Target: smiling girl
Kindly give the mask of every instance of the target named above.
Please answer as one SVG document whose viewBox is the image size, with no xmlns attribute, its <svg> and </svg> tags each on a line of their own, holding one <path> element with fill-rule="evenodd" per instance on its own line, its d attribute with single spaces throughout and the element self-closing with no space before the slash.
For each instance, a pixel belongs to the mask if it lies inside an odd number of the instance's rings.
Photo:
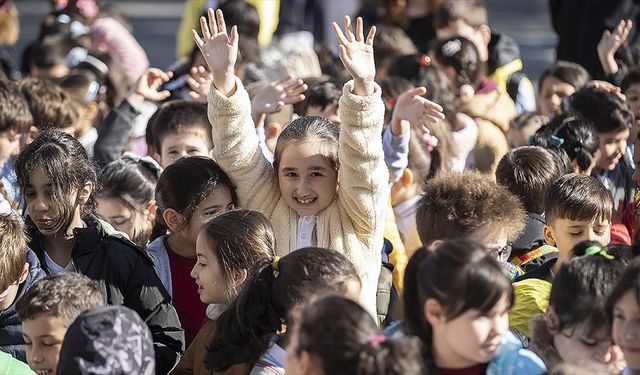
<svg viewBox="0 0 640 375">
<path fill-rule="evenodd" d="M 237 27 L 233 26 L 228 36 L 222 11 L 209 10 L 209 20 L 201 18 L 202 39 L 194 29 L 194 38 L 210 68 L 214 81 L 209 97 L 209 118 L 213 126 L 214 157 L 236 184 L 240 205 L 261 212 L 272 222 L 276 236 L 277 254 L 283 256 L 302 247 L 313 246 L 334 249 L 346 255 L 354 264 L 362 280 L 361 300 L 370 312 L 375 312 L 376 287 L 380 270 L 385 212 L 388 195 L 388 171 L 384 161 L 381 135 L 385 109 L 379 86 L 373 80 L 375 72 L 372 46 L 375 33 L 374 27 L 365 38 L 361 19 L 356 22 L 355 32 L 351 32 L 351 19 L 345 16 L 345 33 L 334 23 L 334 27 L 340 46 L 340 58 L 354 79 L 345 85 L 340 103 L 341 130 L 337 129 L 329 120 L 319 117 L 303 117 L 291 122 L 279 136 L 275 151 L 273 166 L 261 154 L 252 118 L 249 97 L 242 83 L 234 74 L 238 41 Z"/>
</svg>

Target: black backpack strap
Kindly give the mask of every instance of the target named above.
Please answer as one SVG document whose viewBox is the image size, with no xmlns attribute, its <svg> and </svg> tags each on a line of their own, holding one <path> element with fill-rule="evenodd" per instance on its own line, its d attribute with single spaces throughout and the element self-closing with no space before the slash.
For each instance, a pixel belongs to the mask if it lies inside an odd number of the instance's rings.
<svg viewBox="0 0 640 375">
<path fill-rule="evenodd" d="M 517 98 L 518 90 L 520 83 L 526 76 L 522 71 L 518 71 L 513 73 L 508 77 L 506 85 L 507 92 L 511 99 L 515 102 Z"/>
</svg>

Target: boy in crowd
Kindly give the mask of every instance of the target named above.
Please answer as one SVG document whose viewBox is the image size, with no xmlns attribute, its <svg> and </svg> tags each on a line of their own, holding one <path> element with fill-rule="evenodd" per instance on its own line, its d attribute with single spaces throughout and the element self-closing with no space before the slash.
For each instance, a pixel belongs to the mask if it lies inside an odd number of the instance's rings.
<svg viewBox="0 0 640 375">
<path fill-rule="evenodd" d="M 208 119 L 206 106 L 202 104 L 183 100 L 176 100 L 161 107 L 158 111 L 153 122 L 153 135 L 156 158 L 164 169 L 165 168 L 184 156 L 210 156 L 213 146 L 211 132 L 211 126 Z"/>
<path fill-rule="evenodd" d="M 18 302 L 17 309 L 19 318 L 22 322 L 22 328 L 24 339 L 27 345 L 27 361 L 30 367 L 37 373 L 55 374 L 62 342 L 69 326 L 83 312 L 103 304 L 103 296 L 99 283 L 79 273 L 69 272 L 48 275 L 35 284 Z"/>
<path fill-rule="evenodd" d="M 35 128 L 32 128 L 31 135 L 34 136 L 37 131 L 46 128 L 54 128 L 73 135 L 75 133 L 76 125 L 79 119 L 79 109 L 78 105 L 63 89 L 52 82 L 47 80 L 32 78 L 23 80 L 20 84 L 20 89 L 28 103 L 33 120 Z M 30 139 L 25 141 L 29 143 Z"/>
<path fill-rule="evenodd" d="M 558 256 L 557 249 L 550 246 L 545 246 L 544 233 L 545 220 L 544 213 L 544 198 L 547 191 L 560 174 L 555 165 L 553 157 L 547 150 L 536 146 L 524 146 L 512 150 L 503 157 L 499 163 L 496 172 L 497 183 L 504 186 L 521 201 L 526 212 L 525 231 L 513 242 L 510 262 L 517 266 L 521 267 L 528 277 L 534 277 L 542 272 L 546 275 Z"/>
<path fill-rule="evenodd" d="M 439 241 L 464 237 L 482 243 L 499 260 L 506 262 L 511 252 L 510 242 L 517 238 L 524 226 L 526 215 L 519 200 L 504 187 L 492 181 L 489 176 L 476 172 L 465 172 L 461 174 L 446 172 L 438 175 L 426 183 L 416 214 L 416 224 L 422 244 L 427 247 Z"/>
<path fill-rule="evenodd" d="M 488 23 L 487 10 L 481 0 L 446 0 L 435 14 L 434 24 L 437 38 L 442 40 L 457 36 L 461 36 L 472 41 L 478 49 L 480 60 L 487 63 L 488 77 L 498 83 L 500 91 L 508 93 L 511 98 L 515 103 L 518 114 L 536 110 L 535 91 L 532 83 L 522 70 L 523 64 L 519 54 L 519 48 L 514 39 L 507 36 L 493 33 Z"/>
<path fill-rule="evenodd" d="M 27 292 L 35 282 L 44 276 L 44 272 L 40 267 L 36 255 L 28 249 L 26 236 L 22 219 L 15 215 L 0 215 L 0 350 L 9 353 L 14 357 L 26 363 L 25 343 L 22 334 L 22 327 L 16 311 L 16 301 Z"/>
</svg>

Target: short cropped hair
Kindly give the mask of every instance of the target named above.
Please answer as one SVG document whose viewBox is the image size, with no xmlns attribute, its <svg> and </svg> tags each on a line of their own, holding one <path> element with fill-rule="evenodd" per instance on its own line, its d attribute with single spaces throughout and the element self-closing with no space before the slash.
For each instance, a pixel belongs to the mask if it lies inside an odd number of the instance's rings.
<svg viewBox="0 0 640 375">
<path fill-rule="evenodd" d="M 179 133 L 190 130 L 200 129 L 205 132 L 209 148 L 213 149 L 212 136 L 212 128 L 208 118 L 206 105 L 184 100 L 176 100 L 166 104 L 159 109 L 153 124 L 154 145 L 157 153 L 161 152 L 162 143 L 167 135 Z"/>
<path fill-rule="evenodd" d="M 590 222 L 596 219 L 601 219 L 611 221 L 613 208 L 613 199 L 608 189 L 600 182 L 595 178 L 581 174 L 571 173 L 561 177 L 553 183 L 547 191 L 544 201 L 545 209 L 545 217 L 547 224 L 552 226 L 555 219 L 565 219 Z"/>
<path fill-rule="evenodd" d="M 374 49 L 374 54 L 375 66 L 380 68 L 386 66 L 390 60 L 396 57 L 410 54 L 414 54 L 418 52 L 417 48 L 413 42 L 402 28 L 389 24 L 381 24 L 377 26 L 376 39 L 373 47 Z"/>
<path fill-rule="evenodd" d="M 40 129 L 49 128 L 60 129 L 75 126 L 80 116 L 78 104 L 60 87 L 48 80 L 33 78 L 24 79 L 20 84 L 20 90 L 26 99 L 33 118 L 34 125 Z"/>
<path fill-rule="evenodd" d="M 4 292 L 9 286 L 17 282 L 27 260 L 28 241 L 23 222 L 21 218 L 14 214 L 0 215 L 0 293 Z"/>
<path fill-rule="evenodd" d="M 640 82 L 640 68 L 636 67 L 638 68 L 631 69 L 624 77 L 621 82 L 620 86 L 623 93 L 626 93 L 630 86 L 634 84 L 639 84 Z"/>
<path fill-rule="evenodd" d="M 487 10 L 482 0 L 446 0 L 436 12 L 434 18 L 434 25 L 436 29 L 441 29 L 447 27 L 449 24 L 458 20 L 462 20 L 469 25 L 473 27 L 478 27 L 482 25 L 488 25 L 488 17 Z"/>
<path fill-rule="evenodd" d="M 477 172 L 467 171 L 463 173 L 443 172 L 432 179 L 426 182 L 423 193 L 418 203 L 416 214 L 417 231 L 422 242 L 426 246 L 437 240 L 443 240 L 464 237 L 485 226 L 504 229 L 509 239 L 514 240 L 524 227 L 525 212 L 520 201 L 503 186 L 496 183 L 488 175 Z"/>
<path fill-rule="evenodd" d="M 551 185 L 560 175 L 555 163 L 552 155 L 546 150 L 541 147 L 533 146 L 524 146 L 509 151 L 500 161 L 497 167 L 496 174 L 496 179 L 498 183 L 504 186 L 512 193 L 520 199 L 526 211 L 541 214 L 544 212 L 544 199 L 546 191 Z"/>
<path fill-rule="evenodd" d="M 634 114 L 627 102 L 616 95 L 595 87 L 584 87 L 569 97 L 569 111 L 576 115 L 593 123 L 596 129 L 600 133 L 605 133 L 617 131 L 623 131 L 631 128 L 634 122 Z"/>
<path fill-rule="evenodd" d="M 82 274 L 73 272 L 63 272 L 61 273 L 48 275 L 34 284 L 17 302 L 17 313 L 20 320 L 32 320 L 42 315 L 48 315 L 58 318 L 64 326 L 69 326 L 82 312 L 104 304 L 104 299 L 99 282 L 91 279 Z"/>
<path fill-rule="evenodd" d="M 19 133 L 26 132 L 33 123 L 33 118 L 30 112 L 28 104 L 25 98 L 20 91 L 17 85 L 12 81 L 0 79 L 0 132 L 11 131 L 15 131 Z"/>
</svg>

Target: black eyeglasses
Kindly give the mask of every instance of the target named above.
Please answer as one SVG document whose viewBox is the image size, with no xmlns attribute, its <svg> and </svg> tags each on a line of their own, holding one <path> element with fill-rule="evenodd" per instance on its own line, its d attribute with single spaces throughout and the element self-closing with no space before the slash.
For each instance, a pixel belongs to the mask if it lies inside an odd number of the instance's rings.
<svg viewBox="0 0 640 375">
<path fill-rule="evenodd" d="M 503 247 L 497 248 L 493 248 L 489 249 L 489 254 L 499 261 L 506 262 L 507 262 L 511 254 L 512 250 L 512 244 L 509 243 Z"/>
</svg>

